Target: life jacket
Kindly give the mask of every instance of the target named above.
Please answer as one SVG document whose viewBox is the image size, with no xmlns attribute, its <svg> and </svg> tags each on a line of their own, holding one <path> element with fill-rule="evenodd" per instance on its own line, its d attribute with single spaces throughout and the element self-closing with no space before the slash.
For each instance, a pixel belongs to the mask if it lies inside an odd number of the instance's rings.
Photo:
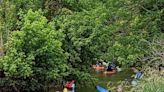
<svg viewBox="0 0 164 92">
<path fill-rule="evenodd" d="M 68 89 L 72 89 L 72 84 L 73 86 L 74 81 L 67 81 L 64 87 Z"/>
<path fill-rule="evenodd" d="M 67 88 L 64 88 L 63 92 L 68 92 Z"/>
</svg>

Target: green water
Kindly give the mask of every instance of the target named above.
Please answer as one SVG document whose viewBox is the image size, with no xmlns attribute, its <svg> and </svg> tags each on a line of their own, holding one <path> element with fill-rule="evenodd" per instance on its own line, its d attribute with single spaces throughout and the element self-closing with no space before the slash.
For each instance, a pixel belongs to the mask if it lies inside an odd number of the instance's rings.
<svg viewBox="0 0 164 92">
<path fill-rule="evenodd" d="M 103 71 L 98 71 L 100 72 L 93 71 L 92 74 L 94 76 L 98 79 L 98 84 L 96 84 L 102 87 L 107 88 L 107 83 L 110 82 L 112 83 L 112 86 L 116 86 L 120 84 L 117 83 L 120 81 L 122 81 L 126 79 L 131 79 L 131 74 L 132 76 L 133 72 L 131 69 L 125 69 L 124 71 L 118 72 L 112 75 L 105 75 L 104 76 Z M 76 85 L 76 87 L 75 92 L 97 92 L 95 88 L 96 85 L 91 87 L 78 87 L 78 85 Z M 56 92 L 56 90 L 59 90 L 59 92 L 62 92 L 62 89 L 60 88 L 56 89 L 51 89 L 50 92 Z"/>
</svg>

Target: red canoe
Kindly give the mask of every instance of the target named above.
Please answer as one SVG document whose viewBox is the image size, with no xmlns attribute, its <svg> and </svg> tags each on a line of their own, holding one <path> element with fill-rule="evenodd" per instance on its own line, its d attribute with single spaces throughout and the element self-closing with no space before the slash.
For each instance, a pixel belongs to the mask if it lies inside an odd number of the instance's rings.
<svg viewBox="0 0 164 92">
<path fill-rule="evenodd" d="M 104 66 L 100 66 L 92 65 L 93 68 L 97 70 L 104 70 L 106 68 Z"/>
<path fill-rule="evenodd" d="M 116 70 L 112 70 L 114 71 L 106 71 L 103 73 L 107 75 L 111 75 L 117 72 L 116 71 Z"/>
</svg>

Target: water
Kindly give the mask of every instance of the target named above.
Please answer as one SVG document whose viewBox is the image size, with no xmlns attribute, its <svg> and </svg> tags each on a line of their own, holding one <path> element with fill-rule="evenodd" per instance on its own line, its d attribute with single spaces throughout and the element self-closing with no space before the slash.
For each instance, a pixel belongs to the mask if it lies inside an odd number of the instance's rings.
<svg viewBox="0 0 164 92">
<path fill-rule="evenodd" d="M 99 72 L 93 71 L 92 74 L 94 76 L 98 79 L 98 84 L 96 84 L 102 87 L 107 88 L 107 86 L 108 82 L 112 83 L 112 85 L 113 87 L 119 85 L 118 82 L 121 81 L 125 80 L 126 79 L 131 79 L 131 77 L 133 73 L 134 72 L 130 69 L 125 69 L 124 71 L 118 72 L 112 75 L 104 75 L 102 70 L 102 73 L 100 70 Z M 78 85 L 75 86 L 77 86 L 75 90 L 77 92 L 97 92 L 95 88 L 96 85 L 91 87 L 78 87 Z M 51 92 L 57 92 L 53 89 L 51 90 L 49 91 Z M 59 88 L 57 89 L 61 91 L 58 92 L 63 92 L 61 90 L 63 89 Z"/>
</svg>

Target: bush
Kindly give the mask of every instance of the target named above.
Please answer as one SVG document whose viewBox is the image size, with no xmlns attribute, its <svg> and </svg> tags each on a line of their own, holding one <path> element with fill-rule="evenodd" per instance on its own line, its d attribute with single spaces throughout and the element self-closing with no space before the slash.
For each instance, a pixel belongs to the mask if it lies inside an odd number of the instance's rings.
<svg viewBox="0 0 164 92">
<path fill-rule="evenodd" d="M 11 36 L 8 41 L 6 45 L 7 50 L 6 54 L 3 58 L 2 63 L 5 76 L 6 77 L 2 79 L 1 84 L 2 86 L 10 88 L 15 90 L 16 91 L 24 91 L 22 90 L 31 91 L 35 91 L 41 89 L 43 90 L 49 84 L 54 80 L 56 80 L 62 76 L 67 76 L 67 72 L 65 71 L 69 68 L 66 64 L 67 55 L 65 54 L 63 49 L 61 48 L 62 44 L 61 42 L 62 38 L 62 34 L 61 33 L 54 30 L 51 23 L 47 23 L 48 20 L 43 16 L 41 15 L 40 11 L 33 12 L 32 10 L 29 10 L 27 14 L 23 16 L 22 22 L 22 26 L 20 30 L 21 31 L 15 31 L 11 33 Z"/>
<path fill-rule="evenodd" d="M 132 89 L 131 92 L 164 92 L 164 81 L 163 83 L 164 79 L 164 76 L 163 78 L 164 72 L 164 70 L 160 71 L 160 72 L 156 70 L 149 69 L 149 71 L 143 75 L 146 77 L 143 77 L 143 79 L 137 87 Z"/>
</svg>

